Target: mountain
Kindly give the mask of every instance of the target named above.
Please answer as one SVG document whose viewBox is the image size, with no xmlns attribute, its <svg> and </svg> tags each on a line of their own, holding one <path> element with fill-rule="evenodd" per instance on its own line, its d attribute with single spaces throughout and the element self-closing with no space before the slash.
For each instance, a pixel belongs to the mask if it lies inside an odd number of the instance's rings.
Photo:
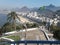
<svg viewBox="0 0 60 45">
<path fill-rule="evenodd" d="M 33 7 L 35 8 L 29 8 L 25 6 L 21 8 L 17 8 L 13 9 L 12 7 L 12 10 L 22 12 L 27 12 L 32 11 L 36 11 L 40 8 Z M 54 11 L 60 10 L 60 7 L 58 7 L 52 4 L 49 4 L 51 5 L 45 6 L 44 5 L 45 9 L 50 10 L 56 12 Z"/>
<path fill-rule="evenodd" d="M 52 18 L 54 14 L 54 13 L 56 10 L 60 10 L 60 7 L 56 7 L 55 5 L 49 4 L 51 5 L 41 7 L 42 10 L 39 10 L 39 6 L 38 8 L 34 7 L 35 8 L 29 8 L 25 6 L 21 8 L 16 8 L 11 10 L 22 12 L 35 12 L 35 11 L 42 15 Z"/>
<path fill-rule="evenodd" d="M 30 8 L 30 10 L 31 12 L 38 11 L 39 8 L 33 7 L 35 8 Z"/>
<path fill-rule="evenodd" d="M 60 10 L 60 7 L 56 7 L 55 5 L 51 4 L 47 6 L 45 6 L 45 9 L 47 9 L 51 10 L 55 12 L 55 11 Z"/>
<path fill-rule="evenodd" d="M 31 10 L 25 6 L 23 7 L 18 11 L 23 12 L 29 12 Z"/>
<path fill-rule="evenodd" d="M 16 7 L 18 8 L 14 8 L 10 9 L 10 11 L 14 11 L 21 12 L 29 12 L 31 10 L 27 7 L 25 6 L 21 8 Z"/>
</svg>

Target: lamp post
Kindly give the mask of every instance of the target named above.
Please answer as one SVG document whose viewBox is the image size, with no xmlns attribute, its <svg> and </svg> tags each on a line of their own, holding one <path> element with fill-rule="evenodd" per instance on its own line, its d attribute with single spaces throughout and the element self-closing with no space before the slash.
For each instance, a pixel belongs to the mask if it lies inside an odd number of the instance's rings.
<svg viewBox="0 0 60 45">
<path fill-rule="evenodd" d="M 26 23 L 24 23 L 25 31 L 25 37 L 24 35 L 25 39 L 26 41 L 26 36 L 27 28 Z"/>
</svg>

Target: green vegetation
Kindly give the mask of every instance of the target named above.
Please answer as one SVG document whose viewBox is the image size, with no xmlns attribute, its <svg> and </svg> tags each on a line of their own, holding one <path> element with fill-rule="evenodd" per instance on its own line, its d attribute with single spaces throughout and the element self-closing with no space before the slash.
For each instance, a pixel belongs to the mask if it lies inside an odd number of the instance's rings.
<svg viewBox="0 0 60 45">
<path fill-rule="evenodd" d="M 1 30 L 3 33 L 8 32 L 12 30 L 11 28 L 11 24 L 9 22 L 5 23 L 2 27 Z"/>
<path fill-rule="evenodd" d="M 60 30 L 60 27 L 52 25 L 50 26 L 50 30 L 54 32 L 55 31 Z"/>
<path fill-rule="evenodd" d="M 45 6 L 43 6 L 38 9 L 40 10 L 45 10 Z"/>
<path fill-rule="evenodd" d="M 2 30 L 0 28 L 0 38 L 2 34 Z"/>
<path fill-rule="evenodd" d="M 47 22 L 40 22 L 41 27 L 43 24 L 45 27 L 46 23 Z"/>
<path fill-rule="evenodd" d="M 17 28 L 15 29 L 19 30 L 24 28 L 24 26 L 22 25 L 20 25 L 15 27 Z"/>
<path fill-rule="evenodd" d="M 4 33 L 14 31 L 14 29 L 12 25 L 10 25 L 12 24 L 8 22 L 4 24 L 0 30 L 1 33 Z M 31 28 L 38 27 L 38 24 L 34 23 L 26 23 L 27 28 Z M 25 25 L 16 25 L 16 31 L 19 30 L 26 28 L 23 26 Z"/>
<path fill-rule="evenodd" d="M 34 23 L 26 23 L 27 28 L 31 28 L 38 27 L 38 24 Z"/>
<path fill-rule="evenodd" d="M 15 41 L 20 40 L 20 36 L 9 36 L 5 38 L 9 38 L 15 40 Z"/>
<path fill-rule="evenodd" d="M 15 40 L 13 41 L 17 41 L 21 39 L 20 36 L 6 36 L 6 38 L 9 38 Z M 3 45 L 12 45 L 8 43 L 6 44 L 2 43 L 4 44 L 0 44 Z M 4 42 L 4 39 L 1 39 L 0 42 Z M 18 44 L 17 43 L 17 45 L 18 45 Z"/>
<path fill-rule="evenodd" d="M 51 25 L 50 27 L 50 31 L 53 32 L 54 36 L 53 37 L 59 40 L 60 40 L 60 27 L 58 26 Z"/>
<path fill-rule="evenodd" d="M 55 30 L 57 31 L 54 31 L 53 35 L 54 33 L 54 36 L 53 37 L 59 40 L 60 40 L 60 30 Z"/>
</svg>

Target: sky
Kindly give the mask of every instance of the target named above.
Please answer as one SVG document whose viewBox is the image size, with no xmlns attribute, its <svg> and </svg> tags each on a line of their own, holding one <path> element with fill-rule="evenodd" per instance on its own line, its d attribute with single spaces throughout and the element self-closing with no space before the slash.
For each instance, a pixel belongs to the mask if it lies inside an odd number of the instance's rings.
<svg viewBox="0 0 60 45">
<path fill-rule="evenodd" d="M 52 4 L 56 6 L 60 6 L 60 0 L 0 0 L 0 8 L 16 8 L 16 7 L 20 8 L 24 6 L 26 6 L 30 8 L 37 7 L 46 6 L 50 4 Z"/>
</svg>

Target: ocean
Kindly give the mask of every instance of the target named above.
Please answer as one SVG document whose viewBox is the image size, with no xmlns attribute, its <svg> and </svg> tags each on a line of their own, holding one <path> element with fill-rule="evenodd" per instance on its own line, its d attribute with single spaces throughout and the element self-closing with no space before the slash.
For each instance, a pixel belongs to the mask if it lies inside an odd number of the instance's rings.
<svg viewBox="0 0 60 45">
<path fill-rule="evenodd" d="M 7 21 L 7 14 L 0 14 L 0 26 L 3 26 Z"/>
</svg>

